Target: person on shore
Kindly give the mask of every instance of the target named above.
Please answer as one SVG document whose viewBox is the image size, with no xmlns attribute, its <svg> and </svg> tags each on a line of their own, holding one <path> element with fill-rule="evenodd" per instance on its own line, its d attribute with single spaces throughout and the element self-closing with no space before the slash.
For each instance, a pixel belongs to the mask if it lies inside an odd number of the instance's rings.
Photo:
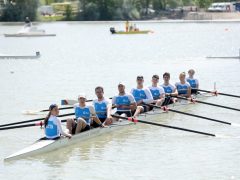
<svg viewBox="0 0 240 180">
<path fill-rule="evenodd" d="M 129 32 L 131 32 L 135 29 L 133 29 L 133 25 L 134 24 L 130 23 L 129 30 Z"/>
<path fill-rule="evenodd" d="M 180 82 L 177 82 L 175 85 L 178 91 L 178 93 L 179 95 L 187 98 L 191 97 L 191 87 L 189 83 L 187 82 L 186 81 L 186 76 L 185 72 L 181 72 L 183 73 L 180 73 L 179 78 Z"/>
<path fill-rule="evenodd" d="M 129 30 L 129 21 L 126 21 L 125 24 L 125 28 L 127 33 Z"/>
<path fill-rule="evenodd" d="M 178 95 L 178 92 L 176 86 L 171 84 L 170 84 L 169 80 L 170 82 L 170 73 L 166 72 L 163 75 L 163 77 L 164 83 L 160 86 L 163 87 L 165 94 L 165 99 L 163 103 L 161 104 L 164 105 L 168 105 L 176 102 L 177 99 L 173 97 Z"/>
<path fill-rule="evenodd" d="M 136 88 L 132 88 L 131 93 L 133 96 L 137 104 L 137 108 L 133 116 L 135 117 L 139 115 L 141 113 L 149 111 L 154 108 L 145 104 L 147 104 L 153 103 L 153 98 L 151 93 L 149 89 L 150 88 L 144 88 L 143 83 L 144 83 L 144 79 L 143 76 L 137 76 L 136 83 L 137 81 L 137 86 Z"/>
<path fill-rule="evenodd" d="M 64 132 L 62 128 L 61 122 L 57 117 L 59 114 L 59 110 L 57 105 L 55 104 L 51 104 L 49 108 L 49 112 L 47 116 L 44 121 L 45 133 L 46 139 L 52 139 L 54 140 L 60 138 L 60 136 L 65 136 L 69 138 L 71 138 L 71 134 Z"/>
<path fill-rule="evenodd" d="M 157 106 L 161 106 L 165 99 L 165 92 L 163 88 L 164 87 L 158 86 L 159 78 L 159 76 L 157 75 L 153 75 L 152 78 L 152 86 L 149 87 L 151 93 L 153 97 L 153 101 L 154 99 L 153 104 L 154 102 Z"/>
<path fill-rule="evenodd" d="M 192 69 L 191 68 L 188 72 L 189 77 L 186 79 L 189 84 L 190 84 L 191 88 L 191 94 L 196 94 L 197 93 L 197 89 L 199 89 L 199 83 L 198 79 L 194 78 L 195 71 Z"/>
<path fill-rule="evenodd" d="M 122 115 L 126 117 L 132 117 L 133 112 L 136 110 L 137 106 L 136 102 L 132 94 L 128 93 L 125 92 L 125 84 L 121 82 L 118 85 L 118 95 L 114 96 L 112 100 L 112 105 L 115 106 L 116 106 L 117 110 L 115 113 L 115 114 L 120 115 Z"/>
<path fill-rule="evenodd" d="M 103 124 L 108 125 L 112 123 L 112 118 L 111 114 L 112 110 L 112 105 L 109 99 L 104 97 L 104 91 L 103 87 L 99 86 L 95 88 L 95 93 L 97 97 L 97 99 L 93 100 L 93 105 L 94 107 L 98 118 Z"/>
<path fill-rule="evenodd" d="M 25 20 L 25 27 L 31 27 L 32 25 L 31 21 L 30 21 L 29 17 L 26 17 Z"/>
<path fill-rule="evenodd" d="M 90 105 L 86 105 L 86 95 L 84 94 L 80 94 L 78 97 L 78 103 L 75 104 L 74 107 L 76 119 L 68 119 L 67 122 L 67 128 L 70 134 L 75 134 L 89 130 L 90 130 L 92 124 L 95 127 L 104 127 L 100 120 L 98 118 L 95 111 L 94 107 Z M 96 123 L 93 123 L 94 122 Z"/>
</svg>

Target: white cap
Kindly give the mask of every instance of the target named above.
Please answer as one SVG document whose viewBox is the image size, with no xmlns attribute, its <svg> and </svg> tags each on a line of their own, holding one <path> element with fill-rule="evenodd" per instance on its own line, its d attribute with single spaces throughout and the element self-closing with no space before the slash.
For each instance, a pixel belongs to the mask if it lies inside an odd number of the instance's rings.
<svg viewBox="0 0 240 180">
<path fill-rule="evenodd" d="M 125 83 L 124 82 L 120 82 L 119 81 L 118 86 L 121 85 L 125 86 Z"/>
<path fill-rule="evenodd" d="M 78 96 L 78 98 L 85 98 L 86 100 L 86 94 L 84 93 L 80 93 Z"/>
</svg>

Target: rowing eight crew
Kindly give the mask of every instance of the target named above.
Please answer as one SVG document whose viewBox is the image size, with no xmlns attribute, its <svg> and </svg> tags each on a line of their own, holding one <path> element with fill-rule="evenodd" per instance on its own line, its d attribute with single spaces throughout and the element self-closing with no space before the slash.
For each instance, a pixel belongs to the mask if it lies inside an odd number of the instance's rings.
<svg viewBox="0 0 240 180">
<path fill-rule="evenodd" d="M 159 81 L 159 75 L 152 75 L 152 84 L 149 88 L 144 87 L 144 80 L 143 76 L 137 76 L 136 83 L 137 81 L 137 87 L 132 89 L 130 93 L 125 92 L 125 84 L 121 82 L 118 84 L 118 88 L 119 94 L 113 97 L 111 103 L 108 98 L 104 97 L 104 91 L 103 87 L 99 86 L 95 88 L 95 92 L 97 99 L 93 101 L 93 105 L 87 105 L 86 102 L 87 99 L 84 93 L 78 96 L 78 103 L 74 105 L 75 118 L 69 119 L 67 121 L 67 132 L 62 131 L 61 122 L 57 117 L 59 115 L 59 111 L 58 106 L 54 104 L 49 107 L 49 113 L 44 122 L 45 126 L 45 134 L 47 139 L 57 139 L 62 135 L 70 138 L 73 134 L 75 134 L 89 130 L 92 128 L 100 127 L 104 127 L 118 120 L 119 119 L 111 117 L 112 108 L 116 106 L 116 110 L 115 114 L 130 117 L 135 117 L 142 113 L 152 110 L 151 106 L 145 105 L 152 103 L 158 106 L 164 106 L 175 102 L 177 100 L 172 96 L 177 96 L 190 97 L 192 93 L 196 93 L 196 89 L 198 89 L 199 85 L 198 80 L 194 78 L 194 70 L 190 69 L 188 72 L 189 76 L 187 79 L 185 73 L 180 73 L 179 78 L 180 82 L 178 82 L 174 85 L 170 84 L 170 73 L 164 73 L 163 76 L 164 83 L 160 86 L 158 85 Z"/>
</svg>

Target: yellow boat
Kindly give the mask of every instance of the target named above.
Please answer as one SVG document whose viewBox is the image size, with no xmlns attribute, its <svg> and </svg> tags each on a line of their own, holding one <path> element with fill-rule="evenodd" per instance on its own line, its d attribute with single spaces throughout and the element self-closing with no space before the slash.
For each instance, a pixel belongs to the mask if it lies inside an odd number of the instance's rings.
<svg viewBox="0 0 240 180">
<path fill-rule="evenodd" d="M 150 30 L 145 30 L 131 31 L 125 32 L 127 31 L 116 31 L 115 28 L 110 28 L 110 32 L 113 34 L 124 34 L 122 35 L 127 34 L 125 35 L 130 34 L 146 34 L 154 32 Z"/>
</svg>

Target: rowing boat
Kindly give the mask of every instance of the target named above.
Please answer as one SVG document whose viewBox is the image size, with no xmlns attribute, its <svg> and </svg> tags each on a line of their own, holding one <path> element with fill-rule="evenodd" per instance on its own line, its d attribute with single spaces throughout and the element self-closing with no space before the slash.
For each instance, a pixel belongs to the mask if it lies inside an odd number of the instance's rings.
<svg viewBox="0 0 240 180">
<path fill-rule="evenodd" d="M 212 59 L 240 59 L 240 56 L 208 56 L 205 58 Z"/>
<path fill-rule="evenodd" d="M 139 34 L 147 34 L 153 32 L 150 30 L 143 30 L 129 31 L 125 32 L 127 31 L 116 31 L 114 27 L 112 27 L 111 26 L 110 31 L 112 34 L 127 35 L 130 34 L 128 35 Z"/>
<path fill-rule="evenodd" d="M 15 34 L 4 34 L 5 37 L 41 37 L 52 36 L 56 36 L 56 34 L 52 34 L 38 33 L 17 33 Z"/>
<path fill-rule="evenodd" d="M 0 59 L 35 59 L 40 57 L 40 55 L 41 57 L 40 52 L 36 52 L 36 54 L 34 55 L 0 55 Z"/>
<path fill-rule="evenodd" d="M 41 139 L 37 141 L 28 147 L 25 148 L 5 158 L 4 160 L 7 161 L 15 160 L 34 156 L 53 151 L 60 148 L 66 147 L 70 145 L 75 144 L 78 142 L 82 141 L 99 136 L 100 135 L 115 131 L 130 125 L 131 125 L 135 124 L 133 122 L 123 121 L 119 121 L 107 127 L 103 128 L 95 128 L 73 136 L 72 137 L 71 139 L 65 138 L 61 138 L 57 140 L 41 140 Z M 158 108 L 156 109 L 154 108 L 153 110 L 139 115 L 140 118 L 149 121 L 154 121 L 154 119 L 164 112 L 164 111 Z M 177 110 L 182 108 L 191 103 L 187 102 L 189 101 L 183 100 L 173 104 L 169 105 L 169 108 Z M 206 97 L 213 96 L 211 95 L 203 94 L 195 96 L 198 99 L 202 99 Z"/>
</svg>

